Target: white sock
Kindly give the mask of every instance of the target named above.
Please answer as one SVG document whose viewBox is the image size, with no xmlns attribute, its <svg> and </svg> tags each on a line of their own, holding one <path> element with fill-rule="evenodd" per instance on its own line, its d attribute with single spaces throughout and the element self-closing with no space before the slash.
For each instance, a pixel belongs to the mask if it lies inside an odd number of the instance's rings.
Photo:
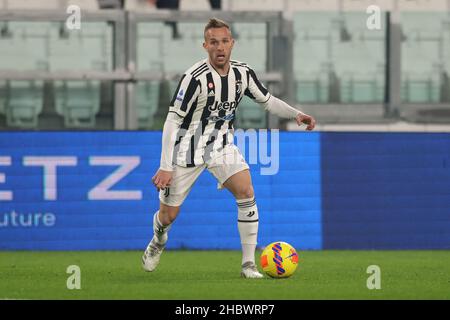
<svg viewBox="0 0 450 320">
<path fill-rule="evenodd" d="M 160 220 L 159 217 L 159 211 L 158 211 L 154 214 L 153 221 L 153 226 L 154 236 L 152 240 L 152 242 L 153 242 L 160 246 L 164 246 L 167 242 L 168 236 L 167 234 L 171 227 L 171 224 L 167 225 L 163 225 Z"/>
<path fill-rule="evenodd" d="M 241 241 L 242 249 L 242 264 L 249 261 L 255 263 L 255 252 L 257 241 L 258 228 L 259 220 L 258 210 L 256 204 L 255 197 L 245 199 L 239 199 L 236 201 L 238 206 L 238 227 Z"/>
</svg>

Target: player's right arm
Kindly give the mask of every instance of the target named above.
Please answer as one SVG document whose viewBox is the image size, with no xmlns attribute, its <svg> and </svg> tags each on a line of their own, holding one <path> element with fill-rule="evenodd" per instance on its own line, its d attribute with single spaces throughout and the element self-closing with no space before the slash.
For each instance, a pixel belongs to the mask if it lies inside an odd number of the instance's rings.
<svg viewBox="0 0 450 320">
<path fill-rule="evenodd" d="M 175 165 L 174 160 L 176 156 L 174 152 L 175 143 L 179 133 L 179 131 L 184 119 L 191 107 L 200 92 L 200 85 L 198 81 L 189 74 L 184 74 L 181 79 L 170 104 L 169 111 L 164 124 L 162 135 L 162 146 L 160 163 L 160 167 L 152 179 L 154 184 L 158 190 L 163 189 L 170 186 Z"/>
</svg>

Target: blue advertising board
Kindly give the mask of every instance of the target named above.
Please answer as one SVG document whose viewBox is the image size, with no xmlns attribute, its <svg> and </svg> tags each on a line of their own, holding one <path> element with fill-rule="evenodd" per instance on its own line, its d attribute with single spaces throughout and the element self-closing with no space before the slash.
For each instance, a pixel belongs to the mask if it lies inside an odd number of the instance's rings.
<svg viewBox="0 0 450 320">
<path fill-rule="evenodd" d="M 6 132 L 0 134 L 0 250 L 95 250 L 144 249 L 152 235 L 152 217 L 159 205 L 158 195 L 150 180 L 159 166 L 161 143 L 161 132 Z M 268 163 L 272 151 L 271 135 L 264 141 L 259 141 L 263 135 L 256 131 L 254 136 L 246 137 L 247 149 L 242 150 L 250 164 L 260 215 L 260 233 L 259 242 L 261 246 L 281 238 L 305 249 L 321 249 L 320 198 L 320 179 L 319 134 L 306 135 L 282 134 L 276 144 L 279 152 L 279 162 Z M 197 181 L 170 233 L 169 248 L 218 249 L 240 249 L 240 244 L 237 223 L 237 209 L 234 199 L 227 190 L 217 191 L 217 181 L 206 171 Z"/>
<path fill-rule="evenodd" d="M 236 133 L 236 142 L 250 166 L 260 218 L 258 246 L 262 247 L 274 241 L 287 241 L 300 250 L 311 249 L 450 249 L 450 134 L 404 133 L 318 133 L 252 131 Z M 158 194 L 150 180 L 158 168 L 161 148 L 161 132 L 138 132 L 116 131 L 109 132 L 0 132 L 0 250 L 143 250 L 152 236 L 152 218 L 159 206 Z M 237 206 L 230 192 L 217 189 L 217 180 L 205 171 L 196 182 L 170 232 L 168 249 L 240 249 L 237 222 Z"/>
<path fill-rule="evenodd" d="M 323 224 L 323 247 L 329 249 L 450 249 L 450 134 L 446 133 L 321 133 L 322 214 Z"/>
</svg>

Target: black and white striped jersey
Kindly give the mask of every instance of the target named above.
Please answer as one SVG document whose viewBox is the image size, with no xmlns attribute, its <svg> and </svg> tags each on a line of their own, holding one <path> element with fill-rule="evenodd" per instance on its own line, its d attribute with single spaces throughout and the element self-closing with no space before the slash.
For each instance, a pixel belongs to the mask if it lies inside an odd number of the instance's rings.
<svg viewBox="0 0 450 320">
<path fill-rule="evenodd" d="M 185 167 L 191 167 L 205 163 L 214 151 L 220 151 L 225 145 L 234 143 L 233 138 L 233 124 L 236 114 L 236 110 L 241 99 L 246 95 L 258 103 L 266 103 L 271 95 L 258 79 L 254 71 L 245 63 L 231 60 L 228 75 L 222 76 L 211 66 L 207 58 L 191 66 L 182 76 L 170 104 L 169 112 L 174 113 L 180 117 L 181 125 L 175 141 L 173 158 L 175 164 Z"/>
</svg>

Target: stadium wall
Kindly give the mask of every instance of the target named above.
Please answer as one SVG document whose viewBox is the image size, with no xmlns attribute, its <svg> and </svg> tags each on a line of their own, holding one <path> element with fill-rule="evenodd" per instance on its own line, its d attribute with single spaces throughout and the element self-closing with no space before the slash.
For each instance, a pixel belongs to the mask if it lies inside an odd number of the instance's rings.
<svg viewBox="0 0 450 320">
<path fill-rule="evenodd" d="M 327 133 L 273 132 L 266 137 L 266 130 L 248 136 L 241 148 L 250 164 L 260 215 L 260 229 L 259 246 L 281 240 L 289 242 L 299 249 L 450 249 L 450 134 L 428 133 Z M 143 249 L 152 235 L 152 216 L 158 207 L 157 193 L 150 180 L 159 164 L 161 132 L 4 132 L 0 133 L 0 250 L 112 250 Z M 239 249 L 240 245 L 236 222 L 236 206 L 230 193 L 226 190 L 218 191 L 215 179 L 205 172 L 199 179 L 184 204 L 180 215 L 170 233 L 169 249 Z M 270 142 L 279 138 L 279 144 Z"/>
</svg>

